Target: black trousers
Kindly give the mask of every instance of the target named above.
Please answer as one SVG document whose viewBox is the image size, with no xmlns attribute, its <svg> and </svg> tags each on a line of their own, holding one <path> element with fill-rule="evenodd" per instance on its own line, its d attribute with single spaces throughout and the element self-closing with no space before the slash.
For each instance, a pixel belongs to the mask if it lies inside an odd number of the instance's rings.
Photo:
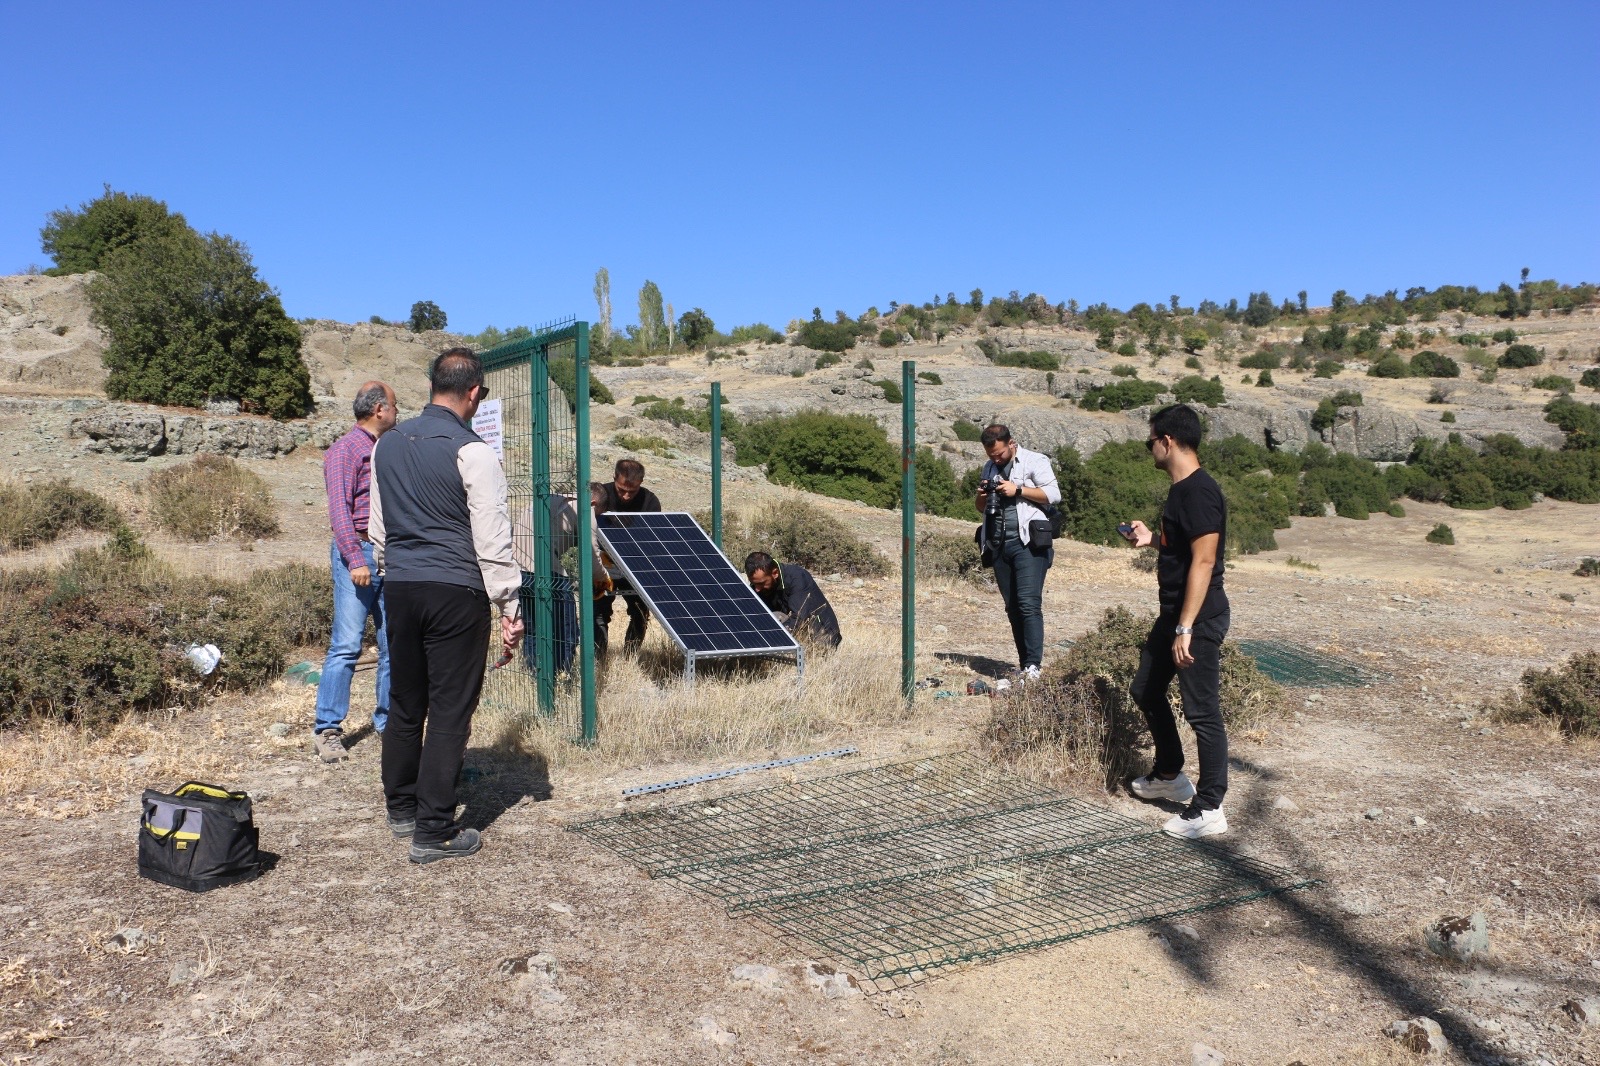
<svg viewBox="0 0 1600 1066">
<path fill-rule="evenodd" d="M 1220 706 L 1221 646 L 1230 625 L 1230 613 L 1225 611 L 1211 618 L 1197 621 L 1189 647 L 1195 663 L 1179 671 L 1172 659 L 1172 646 L 1177 615 L 1160 615 L 1142 647 L 1139 669 L 1130 687 L 1131 697 L 1141 709 L 1152 734 L 1156 750 L 1153 772 L 1164 774 L 1183 770 L 1184 752 L 1167 694 L 1173 675 L 1177 675 L 1184 716 L 1195 734 L 1200 768 L 1195 804 L 1204 810 L 1221 807 L 1227 788 L 1228 743 Z"/>
<path fill-rule="evenodd" d="M 609 646 L 609 628 L 616 600 L 620 597 L 625 601 L 628 623 L 624 639 L 624 653 L 635 652 L 644 639 L 650 618 L 650 610 L 637 595 L 631 593 L 631 588 L 619 582 L 620 590 L 601 597 L 595 603 L 595 640 L 597 657 L 605 655 Z M 622 590 L 628 591 L 630 595 L 621 595 Z"/>
<path fill-rule="evenodd" d="M 382 779 L 388 811 L 392 817 L 415 817 L 414 842 L 439 843 L 455 836 L 456 787 L 483 683 L 491 626 L 489 598 L 482 590 L 444 583 L 389 581 L 384 585 L 389 621 L 391 684 L 389 723 L 383 734 Z"/>
</svg>

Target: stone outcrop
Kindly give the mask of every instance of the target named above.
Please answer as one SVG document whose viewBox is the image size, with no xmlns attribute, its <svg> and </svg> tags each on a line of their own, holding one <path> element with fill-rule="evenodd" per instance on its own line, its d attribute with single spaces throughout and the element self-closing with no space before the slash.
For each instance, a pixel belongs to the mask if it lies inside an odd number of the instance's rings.
<svg viewBox="0 0 1600 1066">
<path fill-rule="evenodd" d="M 287 423 L 246 416 L 224 417 L 164 413 L 161 409 L 139 405 L 103 404 L 72 418 L 68 437 L 82 440 L 86 451 L 117 456 L 132 462 L 159 455 L 217 454 L 238 458 L 276 458 L 308 443 L 325 449 L 349 427 L 333 420 Z"/>
</svg>

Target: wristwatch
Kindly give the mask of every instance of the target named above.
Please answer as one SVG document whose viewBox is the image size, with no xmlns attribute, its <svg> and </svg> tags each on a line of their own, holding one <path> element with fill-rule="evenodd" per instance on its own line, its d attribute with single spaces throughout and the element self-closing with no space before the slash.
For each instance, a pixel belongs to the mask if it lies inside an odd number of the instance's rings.
<svg viewBox="0 0 1600 1066">
<path fill-rule="evenodd" d="M 1179 624 L 1175 626 L 1175 635 L 1193 635 L 1193 628 L 1189 626 Z"/>
</svg>

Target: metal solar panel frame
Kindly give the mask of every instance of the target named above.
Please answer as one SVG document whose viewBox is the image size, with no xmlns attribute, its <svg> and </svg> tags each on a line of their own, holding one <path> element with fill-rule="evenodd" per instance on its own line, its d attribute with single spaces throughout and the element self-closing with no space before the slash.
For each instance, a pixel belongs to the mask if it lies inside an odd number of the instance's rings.
<svg viewBox="0 0 1600 1066">
<path fill-rule="evenodd" d="M 685 656 L 685 680 L 693 683 L 697 660 L 710 659 L 793 657 L 798 673 L 804 679 L 804 648 L 781 624 L 766 605 L 761 604 L 788 639 L 786 644 L 763 647 L 700 651 L 693 649 L 667 618 L 662 608 L 654 600 L 607 535 L 606 520 L 681 516 L 705 538 L 705 543 L 742 579 L 742 572 L 700 526 L 690 512 L 619 512 L 609 511 L 600 514 L 595 525 L 595 534 L 612 565 L 627 578 L 632 590 L 647 606 L 657 621 Z M 754 590 L 744 585 L 750 596 L 760 602 Z"/>
</svg>

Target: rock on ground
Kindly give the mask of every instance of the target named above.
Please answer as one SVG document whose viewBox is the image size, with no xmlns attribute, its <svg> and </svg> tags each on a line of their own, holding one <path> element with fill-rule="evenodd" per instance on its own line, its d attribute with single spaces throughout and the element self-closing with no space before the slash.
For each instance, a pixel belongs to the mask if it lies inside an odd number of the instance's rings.
<svg viewBox="0 0 1600 1066">
<path fill-rule="evenodd" d="M 1476 911 L 1470 917 L 1456 916 L 1441 916 L 1424 929 L 1424 941 L 1429 950 L 1441 957 L 1465 963 L 1470 963 L 1488 953 L 1490 947 L 1485 915 L 1482 911 Z"/>
<path fill-rule="evenodd" d="M 1385 1028 L 1384 1033 L 1410 1051 L 1426 1055 L 1445 1054 L 1449 1046 L 1438 1023 L 1427 1017 L 1395 1021 Z"/>
</svg>

